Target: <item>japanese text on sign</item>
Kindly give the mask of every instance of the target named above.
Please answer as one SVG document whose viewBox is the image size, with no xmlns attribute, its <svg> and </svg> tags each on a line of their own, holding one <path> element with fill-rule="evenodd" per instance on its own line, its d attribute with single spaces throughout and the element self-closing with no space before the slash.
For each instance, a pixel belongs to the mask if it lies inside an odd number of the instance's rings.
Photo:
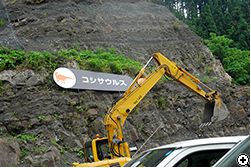
<svg viewBox="0 0 251 168">
<path fill-rule="evenodd" d="M 101 85 L 106 85 L 121 86 L 127 86 L 127 83 L 126 85 L 125 80 L 107 79 L 109 78 L 103 79 L 105 78 L 99 78 L 89 77 L 83 76 L 82 79 L 83 79 L 82 82 L 85 83 L 90 83 L 92 84 L 97 83 Z"/>
</svg>

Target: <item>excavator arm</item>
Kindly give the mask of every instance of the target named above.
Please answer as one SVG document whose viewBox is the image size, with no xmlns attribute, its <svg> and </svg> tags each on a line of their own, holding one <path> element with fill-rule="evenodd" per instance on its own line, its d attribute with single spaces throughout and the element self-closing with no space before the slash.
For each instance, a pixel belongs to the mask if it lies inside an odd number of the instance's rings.
<svg viewBox="0 0 251 168">
<path fill-rule="evenodd" d="M 167 75 L 180 83 L 184 86 L 191 90 L 195 93 L 204 98 L 207 102 L 205 108 L 203 119 L 203 123 L 205 123 L 208 125 L 212 122 L 223 120 L 229 113 L 225 105 L 222 101 L 220 95 L 217 91 L 213 90 L 204 84 L 198 79 L 184 69 L 178 66 L 173 62 L 164 56 L 160 53 L 155 53 L 148 62 L 141 70 L 127 90 L 124 94 L 122 98 L 112 107 L 105 117 L 104 121 L 107 132 L 108 142 L 114 143 L 115 142 L 118 144 L 124 142 L 123 137 L 123 133 L 122 128 L 128 115 L 134 108 L 145 96 L 156 83 L 160 80 L 163 75 Z M 157 62 L 158 66 L 153 72 L 146 76 L 144 76 L 145 71 L 147 66 L 153 58 Z M 124 153 L 121 150 L 120 153 Z M 119 148 L 116 149 L 119 151 Z"/>
<path fill-rule="evenodd" d="M 197 78 L 188 72 L 184 69 L 176 65 L 177 64 L 168 59 L 160 53 L 156 53 L 152 56 L 158 64 L 159 66 L 164 65 L 166 65 L 165 72 L 166 75 L 181 83 L 181 84 L 189 89 L 190 89 L 195 93 L 204 98 L 207 102 L 205 105 L 204 114 L 202 122 L 205 123 L 209 124 L 212 122 L 220 121 L 226 118 L 229 114 L 229 112 L 226 106 L 223 102 L 219 93 L 215 90 L 213 90 L 209 87 L 203 83 Z"/>
</svg>

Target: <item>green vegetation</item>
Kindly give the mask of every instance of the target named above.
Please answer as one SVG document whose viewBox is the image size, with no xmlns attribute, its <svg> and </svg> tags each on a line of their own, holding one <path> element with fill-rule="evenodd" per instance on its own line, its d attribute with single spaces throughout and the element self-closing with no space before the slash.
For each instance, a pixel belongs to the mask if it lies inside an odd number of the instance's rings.
<svg viewBox="0 0 251 168">
<path fill-rule="evenodd" d="M 64 151 L 70 150 L 68 148 L 59 144 L 58 143 L 55 139 L 51 139 L 50 142 L 50 143 L 59 149 L 61 154 L 64 154 L 66 152 Z"/>
<path fill-rule="evenodd" d="M 58 144 L 55 139 L 51 139 L 50 141 L 52 145 L 57 146 L 58 146 Z"/>
<path fill-rule="evenodd" d="M 4 86 L 3 80 L 2 82 L 0 79 L 0 97 L 4 92 L 5 91 L 3 86 Z"/>
<path fill-rule="evenodd" d="M 51 55 L 47 52 L 28 52 L 20 50 L 13 50 L 6 48 L 0 48 L 0 71 L 6 69 L 13 69 L 19 67 L 25 67 L 30 68 L 35 70 L 39 70 L 43 68 L 45 68 L 51 70 L 54 68 L 56 68 L 56 59 L 55 55 Z"/>
<path fill-rule="evenodd" d="M 31 142 L 33 142 L 37 140 L 37 137 L 35 135 L 31 134 L 20 134 L 15 137 L 22 142 L 26 143 Z"/>
<path fill-rule="evenodd" d="M 250 76 L 249 77 L 250 71 L 250 54 L 249 50 L 239 50 L 241 49 L 231 47 L 233 43 L 233 40 L 229 39 L 224 36 L 217 36 L 216 34 L 212 33 L 211 32 L 209 40 L 205 40 L 206 45 L 209 47 L 212 52 L 216 57 L 216 58 L 220 59 L 227 73 L 229 73 L 233 78 L 235 83 L 243 85 L 248 84 L 249 84 Z"/>
<path fill-rule="evenodd" d="M 174 30 L 177 31 L 180 29 L 181 25 L 181 23 L 180 22 L 176 20 L 177 21 L 174 21 L 172 25 Z"/>
<path fill-rule="evenodd" d="M 30 148 L 22 146 L 20 149 L 21 158 L 23 158 L 27 156 L 31 153 L 39 155 L 37 154 L 43 154 L 48 151 L 48 148 L 44 146 L 37 146 Z"/>
<path fill-rule="evenodd" d="M 87 111 L 88 109 L 88 107 L 79 105 L 80 106 L 76 106 L 75 108 L 77 112 L 82 113 Z"/>
<path fill-rule="evenodd" d="M 245 85 L 249 84 L 249 55 L 250 25 L 250 9 L 249 0 L 151 0 L 166 6 L 181 20 L 188 24 L 190 28 L 200 36 L 206 40 L 206 43 L 216 58 L 220 59 L 221 63 L 223 64 L 224 68 L 231 76 L 237 84 Z M 175 25 L 174 27 L 175 31 L 177 29 Z"/>
<path fill-rule="evenodd" d="M 228 38 L 234 40 L 233 47 L 241 49 L 249 49 L 249 35 L 250 31 L 249 29 L 250 21 L 249 17 L 250 13 L 250 9 L 249 0 L 153 0 L 154 2 L 158 2 L 166 6 L 181 20 L 188 24 L 197 34 L 205 39 L 209 38 L 211 33 L 215 33 L 218 35 L 224 35 Z"/>
<path fill-rule="evenodd" d="M 0 27 L 3 27 L 5 24 L 6 23 L 4 19 L 0 18 Z"/>
<path fill-rule="evenodd" d="M 156 99 L 157 107 L 161 109 L 164 109 L 166 105 L 166 101 L 164 97 L 162 96 L 161 96 Z"/>
<path fill-rule="evenodd" d="M 21 148 L 20 153 L 21 151 L 20 155 L 22 155 L 19 157 L 23 158 L 29 155 L 30 152 L 28 152 L 30 151 L 24 148 Z"/>
<path fill-rule="evenodd" d="M 73 148 L 72 151 L 76 153 L 79 158 L 84 158 L 84 153 L 83 148 Z"/>
<path fill-rule="evenodd" d="M 56 112 L 55 111 L 52 115 L 52 117 L 54 120 L 58 120 L 60 117 L 60 115 Z"/>
<path fill-rule="evenodd" d="M 141 122 L 138 123 L 137 122 L 135 126 L 138 131 L 141 132 L 143 131 L 145 127 L 143 123 Z"/>
<path fill-rule="evenodd" d="M 44 121 L 46 117 L 45 115 L 40 115 L 36 118 L 40 121 Z"/>
<path fill-rule="evenodd" d="M 39 146 L 35 147 L 35 148 L 33 152 L 37 153 L 38 154 L 43 154 L 48 151 L 48 147 L 42 146 Z"/>
<path fill-rule="evenodd" d="M 95 51 L 87 50 L 77 50 L 73 49 L 63 50 L 55 52 L 43 52 L 33 51 L 13 50 L 6 48 L 0 48 L 0 71 L 5 69 L 28 68 L 38 71 L 44 69 L 51 72 L 61 65 L 69 61 L 74 60 L 77 62 L 81 69 L 93 70 L 94 71 L 110 72 L 118 74 L 126 73 L 133 74 L 140 70 L 141 66 L 139 62 L 132 60 L 123 55 L 118 53 L 113 49 L 106 50 L 100 49 Z"/>
</svg>

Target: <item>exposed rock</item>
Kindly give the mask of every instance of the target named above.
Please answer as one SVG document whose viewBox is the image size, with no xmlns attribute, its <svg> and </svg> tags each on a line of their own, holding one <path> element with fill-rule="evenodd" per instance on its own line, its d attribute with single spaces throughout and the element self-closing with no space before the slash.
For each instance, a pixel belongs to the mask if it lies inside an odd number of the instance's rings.
<svg viewBox="0 0 251 168">
<path fill-rule="evenodd" d="M 65 67 L 75 69 L 79 69 L 79 66 L 76 61 L 72 60 L 70 61 L 68 61 L 65 65 Z"/>
<path fill-rule="evenodd" d="M 5 125 L 8 131 L 11 135 L 19 134 L 27 128 L 27 125 L 25 124 L 22 123 L 24 122 L 17 120 L 19 119 L 15 119 L 5 122 Z"/>
<path fill-rule="evenodd" d="M 33 157 L 29 156 L 25 159 L 28 160 L 31 164 L 32 166 L 39 167 L 55 167 L 56 165 L 56 161 L 58 161 L 59 160 L 61 156 L 60 153 L 57 148 L 52 146 L 49 150 L 49 151 L 42 155 L 38 155 Z"/>
<path fill-rule="evenodd" d="M 88 131 L 89 132 L 87 133 L 93 137 L 95 137 L 96 134 L 102 135 L 106 135 L 104 133 L 105 129 L 104 127 L 103 118 L 99 118 L 99 117 L 96 119 L 91 123 L 90 124 Z"/>
<path fill-rule="evenodd" d="M 0 139 L 0 166 L 3 167 L 13 167 L 18 166 L 20 154 L 20 150 L 19 145 L 14 139 Z"/>
<path fill-rule="evenodd" d="M 15 70 L 16 71 L 9 70 L 5 70 L 0 73 L 0 80 L 4 81 L 8 81 L 9 82 L 13 85 L 20 85 L 35 86 L 43 83 L 44 80 L 42 76 L 38 74 L 37 74 L 32 70 L 27 70 L 21 71 L 19 72 Z"/>
<path fill-rule="evenodd" d="M 92 108 L 87 111 L 88 117 L 88 121 L 91 122 L 95 120 L 98 116 L 98 111 L 96 109 Z"/>
<path fill-rule="evenodd" d="M 131 146 L 136 144 L 136 142 L 140 139 L 136 129 L 128 120 L 125 124 L 125 127 L 127 127 L 127 130 L 124 131 L 124 134 L 128 136 L 126 137 L 131 137 L 132 144 L 131 145 Z"/>
<path fill-rule="evenodd" d="M 58 134 L 58 139 L 59 137 L 61 141 L 62 139 L 63 144 L 64 144 L 71 148 L 78 147 L 79 145 L 78 140 L 77 142 L 76 137 L 73 133 L 64 131 L 62 130 L 60 130 Z"/>
<path fill-rule="evenodd" d="M 32 5 L 36 4 L 40 4 L 46 2 L 48 0 L 25 0 L 24 2 L 27 4 L 34 4 Z"/>
<path fill-rule="evenodd" d="M 90 115 L 98 115 L 98 111 L 95 109 L 90 109 L 86 112 Z"/>
<path fill-rule="evenodd" d="M 35 86 L 43 83 L 43 80 L 40 75 L 34 75 L 32 76 L 26 81 L 26 85 L 29 86 Z"/>
<path fill-rule="evenodd" d="M 78 140 L 75 139 L 74 142 L 75 142 L 74 147 L 77 148 L 81 148 L 82 149 L 83 148 L 83 144 Z"/>
<path fill-rule="evenodd" d="M 2 71 L 0 74 L 0 80 L 5 81 L 7 81 L 13 84 L 14 86 L 14 83 L 12 79 L 12 77 L 16 75 L 16 72 L 11 70 L 4 70 L 6 71 Z"/>
</svg>

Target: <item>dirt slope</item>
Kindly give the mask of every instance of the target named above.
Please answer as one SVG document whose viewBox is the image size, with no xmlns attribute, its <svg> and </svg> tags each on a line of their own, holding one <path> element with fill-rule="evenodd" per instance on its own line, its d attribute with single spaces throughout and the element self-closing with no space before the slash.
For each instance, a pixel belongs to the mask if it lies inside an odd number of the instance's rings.
<svg viewBox="0 0 251 168">
<path fill-rule="evenodd" d="M 231 79 L 224 71 L 221 64 L 217 61 L 203 44 L 200 38 L 174 17 L 167 8 L 144 1 L 133 1 L 125 0 L 121 1 L 83 0 L 22 0 L 18 1 L 6 0 L 7 8 L 14 31 L 10 30 L 10 23 L 0 28 L 0 44 L 16 48 L 22 47 L 26 50 L 57 50 L 63 48 L 70 48 L 91 49 L 103 47 L 112 47 L 134 59 L 145 63 L 153 52 L 159 51 L 175 61 L 190 72 L 194 74 L 211 87 L 220 91 L 231 113 L 229 118 L 208 128 L 198 128 L 200 123 L 204 104 L 203 100 L 173 81 L 168 81 L 158 84 L 140 104 L 126 122 L 125 131 L 126 138 L 132 146 L 139 146 L 162 124 L 161 128 L 143 149 L 180 140 L 204 137 L 231 135 L 244 135 L 249 133 L 249 87 L 238 87 L 231 84 Z M 29 70 L 17 71 L 0 71 L 0 79 L 3 83 L 0 98 L 0 136 L 5 139 L 22 134 L 29 134 L 34 135 L 27 138 L 23 137 L 16 140 L 19 145 L 17 151 L 22 151 L 17 155 L 20 159 L 18 166 L 68 166 L 74 161 L 81 161 L 82 138 L 92 138 L 96 133 L 105 134 L 102 124 L 102 119 L 107 109 L 118 97 L 120 93 L 115 93 L 88 91 L 67 91 L 59 88 L 52 80 L 49 74 L 42 72 L 34 72 Z M 0 5 L 0 16 L 7 19 L 6 10 Z M 8 81 L 9 77 L 15 81 L 13 85 Z M 30 83 L 24 82 L 31 78 L 35 80 Z M 15 31 L 16 39 L 12 37 Z"/>
</svg>

